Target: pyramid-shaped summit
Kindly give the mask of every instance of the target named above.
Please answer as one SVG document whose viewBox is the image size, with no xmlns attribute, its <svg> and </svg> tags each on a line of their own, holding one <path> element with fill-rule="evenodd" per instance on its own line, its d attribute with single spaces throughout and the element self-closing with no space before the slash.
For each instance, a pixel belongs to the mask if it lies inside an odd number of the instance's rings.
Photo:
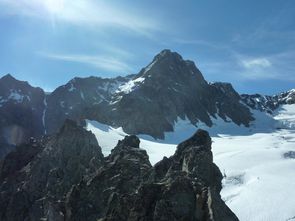
<svg viewBox="0 0 295 221">
<path fill-rule="evenodd" d="M 121 126 L 127 133 L 134 134 L 148 134 L 156 138 L 164 138 L 164 132 L 172 131 L 177 118 L 188 119 L 193 125 L 202 122 L 209 126 L 212 126 L 212 117 L 220 117 L 225 120 L 230 119 L 238 125 L 243 124 L 248 127 L 250 121 L 253 120 L 249 109 L 240 103 L 240 98 L 237 92 L 231 87 L 225 87 L 230 89 L 224 90 L 225 86 L 223 83 L 213 84 L 208 84 L 200 71 L 192 61 L 185 60 L 177 53 L 166 49 L 157 54 L 149 65 L 144 68 L 128 82 L 118 88 L 120 89 L 113 95 L 112 100 L 106 109 L 101 107 L 96 109 L 95 117 L 110 125 Z"/>
</svg>

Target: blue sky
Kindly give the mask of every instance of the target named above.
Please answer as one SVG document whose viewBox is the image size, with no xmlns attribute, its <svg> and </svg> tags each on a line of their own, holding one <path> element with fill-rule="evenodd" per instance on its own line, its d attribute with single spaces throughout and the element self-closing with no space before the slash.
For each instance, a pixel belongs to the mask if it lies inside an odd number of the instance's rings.
<svg viewBox="0 0 295 221">
<path fill-rule="evenodd" d="M 155 54 L 164 49 L 168 48 L 179 53 L 186 59 L 193 60 L 208 81 L 222 81 L 231 82 L 238 92 L 272 94 L 290 89 L 295 87 L 295 1 L 291 0 L 278 1 L 266 0 L 213 0 L 193 0 L 189 1 L 169 0 L 143 0 L 139 1 L 97 0 L 0 0 L 0 76 L 10 73 L 18 79 L 29 81 L 33 86 L 40 86 L 49 91 L 77 76 L 84 77 L 92 75 L 106 77 L 136 73 L 150 62 Z"/>
</svg>

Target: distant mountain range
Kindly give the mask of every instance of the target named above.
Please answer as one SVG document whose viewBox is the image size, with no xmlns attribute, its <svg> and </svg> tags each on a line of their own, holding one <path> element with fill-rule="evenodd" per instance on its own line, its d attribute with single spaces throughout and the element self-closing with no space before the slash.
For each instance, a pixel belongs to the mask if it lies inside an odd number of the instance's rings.
<svg viewBox="0 0 295 221">
<path fill-rule="evenodd" d="M 227 122 L 231 122 L 238 125 L 249 127 L 251 122 L 255 121 L 251 111 L 258 110 L 270 114 L 281 105 L 295 103 L 295 89 L 273 96 L 238 94 L 230 83 L 207 83 L 202 74 L 192 61 L 184 60 L 178 53 L 164 50 L 155 56 L 151 63 L 144 68 L 137 74 L 123 77 L 109 78 L 92 77 L 84 78 L 74 78 L 66 84 L 59 87 L 51 93 L 46 93 L 40 88 L 31 87 L 27 82 L 17 80 L 10 75 L 6 75 L 0 79 L 0 159 L 13 149 L 15 145 L 20 144 L 32 137 L 38 138 L 45 134 L 52 134 L 58 131 L 66 119 L 73 119 L 83 126 L 86 118 L 116 127 L 122 127 L 127 134 L 147 134 L 155 138 L 164 139 L 164 132 L 174 131 L 174 126 L 178 119 L 187 119 L 197 127 L 201 122 L 212 127 L 212 119 L 220 118 Z"/>
</svg>

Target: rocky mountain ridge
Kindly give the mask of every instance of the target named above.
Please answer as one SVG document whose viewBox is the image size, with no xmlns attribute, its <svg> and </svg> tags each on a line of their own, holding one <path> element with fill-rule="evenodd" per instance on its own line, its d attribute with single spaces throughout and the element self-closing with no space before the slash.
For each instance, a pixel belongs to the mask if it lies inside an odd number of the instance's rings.
<svg viewBox="0 0 295 221">
<path fill-rule="evenodd" d="M 241 96 L 242 101 L 248 106 L 252 109 L 254 109 L 258 110 L 272 114 L 274 110 L 278 108 L 280 105 L 289 104 L 294 104 L 295 102 L 295 89 L 291 89 L 291 90 L 285 92 L 279 93 L 281 94 L 271 96 L 265 95 L 255 94 L 251 95 L 243 94 Z"/>
<path fill-rule="evenodd" d="M 0 166 L 0 217 L 2 221 L 45 220 L 51 221 L 68 220 L 114 220 L 140 220 L 144 221 L 153 220 L 190 220 L 195 221 L 216 220 L 238 220 L 221 199 L 220 195 L 222 174 L 213 162 L 211 148 L 211 139 L 206 131 L 199 130 L 189 139 L 178 145 L 175 154 L 169 158 L 165 158 L 153 167 L 150 163 L 146 151 L 139 148 L 140 140 L 135 136 L 126 136 L 124 140 L 120 141 L 108 157 L 103 158 L 100 148 L 93 134 L 79 126 L 73 121 L 67 120 L 58 133 L 53 135 L 47 136 L 40 140 L 32 140 L 24 146 L 18 146 L 15 151 L 8 154 Z M 26 149 L 26 154 L 21 153 Z"/>
<path fill-rule="evenodd" d="M 0 159 L 9 152 L 17 145 L 27 140 L 31 137 L 41 137 L 44 133 L 43 120 L 42 118 L 45 107 L 44 103 L 45 93 L 41 88 L 36 88 L 29 85 L 28 82 L 18 81 L 8 74 L 0 79 Z"/>
<path fill-rule="evenodd" d="M 147 134 L 157 138 L 164 139 L 164 132 L 173 131 L 173 127 L 178 118 L 182 119 L 187 118 L 194 125 L 200 122 L 204 122 L 207 126 L 212 126 L 211 116 L 214 118 L 218 116 L 225 120 L 226 116 L 239 125 L 243 124 L 247 127 L 252 119 L 249 109 L 239 103 L 234 93 L 224 93 L 219 86 L 212 85 L 208 84 L 201 73 L 197 68 L 192 61 L 185 60 L 178 54 L 165 49 L 158 55 L 153 60 L 147 67 L 140 71 L 138 75 L 126 84 L 129 85 L 134 83 L 134 87 L 126 87 L 114 96 L 114 101 L 107 107 L 108 111 L 103 110 L 97 109 L 92 117 L 90 113 L 89 118 L 109 125 L 120 126 L 129 134 Z M 106 112 L 110 116 L 105 116 Z M 101 119 L 102 115 L 104 119 Z M 228 92 L 232 89 L 231 87 Z"/>
<path fill-rule="evenodd" d="M 123 127 L 124 131 L 130 134 L 147 134 L 157 138 L 164 139 L 164 131 L 173 131 L 174 124 L 178 118 L 188 118 L 193 125 L 202 122 L 212 127 L 212 118 L 220 117 L 225 120 L 229 117 L 235 124 L 248 126 L 250 121 L 254 120 L 248 108 L 242 105 L 238 102 L 239 96 L 229 84 L 224 84 L 220 83 L 213 85 L 207 83 L 201 73 L 196 67 L 192 61 L 183 60 L 181 56 L 175 52 L 168 50 L 164 50 L 157 55 L 149 65 L 141 70 L 138 74 L 125 77 L 120 77 L 113 79 L 104 79 L 92 77 L 83 79 L 81 78 L 75 78 L 65 85 L 58 88 L 46 98 L 47 107 L 45 117 L 45 128 L 47 133 L 52 133 L 59 129 L 61 125 L 66 118 L 77 120 L 86 119 L 84 118 L 95 120 L 116 127 Z"/>
<path fill-rule="evenodd" d="M 81 118 L 82 119 L 87 109 L 97 106 L 104 106 L 108 104 L 111 100 L 113 94 L 118 90 L 119 86 L 129 81 L 134 75 L 130 75 L 125 77 L 107 78 L 94 77 L 80 78 L 75 78 L 70 81 L 66 84 L 59 87 L 46 97 L 46 102 L 47 104 L 45 116 L 45 126 L 46 132 L 50 134 L 56 132 L 60 127 L 63 124 L 64 120 L 69 118 L 77 120 Z"/>
<path fill-rule="evenodd" d="M 177 119 L 186 119 L 197 127 L 201 123 L 211 127 L 214 119 L 220 118 L 224 121 L 247 127 L 255 120 L 250 110 L 259 110 L 267 113 L 271 113 L 282 104 L 294 103 L 294 90 L 273 96 L 253 95 L 239 95 L 230 84 L 221 82 L 209 83 L 205 80 L 202 74 L 192 61 L 184 60 L 178 53 L 164 50 L 155 56 L 151 63 L 141 70 L 138 74 L 108 79 L 98 77 L 74 78 L 66 84 L 59 87 L 50 94 L 46 94 L 42 89 L 32 87 L 26 82 L 15 80 L 10 74 L 0 78 L 0 159 L 13 149 L 15 145 L 26 141 L 30 136 L 38 138 L 45 134 L 52 134 L 58 131 L 66 119 L 72 119 L 83 125 L 85 119 L 94 120 L 115 127 L 122 127 L 127 134 L 146 134 L 163 140 L 165 132 L 173 131 Z"/>
</svg>

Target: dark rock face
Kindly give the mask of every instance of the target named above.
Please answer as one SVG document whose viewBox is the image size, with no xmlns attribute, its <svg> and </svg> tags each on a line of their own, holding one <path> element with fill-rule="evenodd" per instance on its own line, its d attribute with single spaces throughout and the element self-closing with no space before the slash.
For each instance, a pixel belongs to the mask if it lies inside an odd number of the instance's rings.
<svg viewBox="0 0 295 221">
<path fill-rule="evenodd" d="M 105 165 L 97 171 L 96 175 L 86 182 L 82 182 L 72 188 L 68 195 L 66 203 L 66 211 L 67 213 L 66 220 L 97 220 L 106 216 L 110 212 L 115 209 L 123 203 L 128 206 L 130 200 L 129 198 L 129 194 L 133 194 L 137 190 L 138 186 L 148 178 L 148 175 L 151 170 L 151 165 L 148 159 L 148 156 L 145 150 L 139 149 L 139 139 L 134 136 L 130 136 L 119 142 L 118 144 L 113 150 L 111 154 L 106 159 Z M 118 211 L 118 220 L 126 220 L 124 214 L 129 212 L 122 208 L 122 211 Z M 86 213 L 88 217 L 84 217 Z"/>
<path fill-rule="evenodd" d="M 110 125 L 118 126 L 122 126 L 125 131 L 130 134 L 147 134 L 157 138 L 164 138 L 164 132 L 169 131 L 173 131 L 173 127 L 178 118 L 188 118 L 192 124 L 203 122 L 209 126 L 212 126 L 212 122 L 211 117 L 215 118 L 218 116 L 225 120 L 229 117 L 235 124 L 248 126 L 250 121 L 254 120 L 249 109 L 240 103 L 240 96 L 234 90 L 230 84 L 217 83 L 215 84 L 208 84 L 192 61 L 183 60 L 179 54 L 168 50 L 164 50 L 154 58 L 152 62 L 147 67 L 143 69 L 130 81 L 119 87 L 119 90 L 113 96 L 111 101 L 107 107 L 99 107 L 88 116 L 91 118 Z"/>
<path fill-rule="evenodd" d="M 148 181 L 140 186 L 135 202 L 135 208 L 130 212 L 131 220 L 224 220 L 239 220 L 230 210 L 221 199 L 220 195 L 222 175 L 217 167 L 213 162 L 211 148 L 211 140 L 207 132 L 199 129 L 191 138 L 178 145 L 177 149 L 174 155 L 169 158 L 165 158 L 154 166 Z"/>
<path fill-rule="evenodd" d="M 128 81 L 132 76 L 127 76 L 125 77 L 119 77 L 112 79 L 95 77 L 81 78 L 75 78 L 73 79 L 65 85 L 59 87 L 53 92 L 46 97 L 47 105 L 45 117 L 45 122 L 46 132 L 50 134 L 55 133 L 62 125 L 65 119 L 70 119 L 79 120 L 85 118 L 85 114 L 87 110 L 97 106 L 101 106 L 103 107 L 110 102 L 112 94 L 117 90 L 120 85 Z"/>
<path fill-rule="evenodd" d="M 243 102 L 252 109 L 258 110 L 262 112 L 266 112 L 270 114 L 278 107 L 279 107 L 279 102 L 276 96 L 265 96 L 258 94 L 251 95 L 243 94 L 241 97 Z"/>
<path fill-rule="evenodd" d="M 20 144 L 27 140 L 31 137 L 39 137 L 44 134 L 44 129 L 42 119 L 44 107 L 44 99 L 45 95 L 43 90 L 39 88 L 35 88 L 30 86 L 27 82 L 19 81 L 15 79 L 10 75 L 6 75 L 0 79 L 0 159 L 2 158 L 16 146 Z"/>
<path fill-rule="evenodd" d="M 73 121 L 67 120 L 58 133 L 54 135 L 45 137 L 41 140 L 32 139 L 26 144 L 19 146 L 2 161 L 0 167 L 0 219 L 4 221 L 43 220 L 53 221 L 74 220 L 96 221 L 135 220 L 139 221 L 162 220 L 190 220 L 195 221 L 216 220 L 238 220 L 221 199 L 220 195 L 222 174 L 213 162 L 211 148 L 211 139 L 206 131 L 199 130 L 189 139 L 178 145 L 175 154 L 169 158 L 165 158 L 152 168 L 146 151 L 140 148 L 140 141 L 135 135 L 127 136 L 117 144 L 108 157 L 103 158 L 101 151 L 93 134 L 79 126 Z"/>
<path fill-rule="evenodd" d="M 294 104 L 295 102 L 295 91 L 293 88 L 292 90 L 278 94 L 278 95 L 271 96 L 256 94 L 252 95 L 242 94 L 241 97 L 243 102 L 252 109 L 254 109 L 269 113 L 270 114 L 281 105 L 288 104 Z"/>
<path fill-rule="evenodd" d="M 232 120 L 235 124 L 249 126 L 249 122 L 255 120 L 251 115 L 251 113 L 248 108 L 244 108 L 246 107 L 240 103 L 241 99 L 240 95 L 236 92 L 230 83 L 217 82 L 210 85 L 214 88 L 214 90 L 215 97 L 216 95 L 215 102 L 218 116 L 220 116 L 224 121 L 228 121 L 228 119 Z"/>
<path fill-rule="evenodd" d="M 72 188 L 67 197 L 66 206 L 66 220 L 102 220 L 106 221 L 123 220 L 140 220 L 144 221 L 159 220 L 227 220 L 238 220 L 221 199 L 220 195 L 222 175 L 217 167 L 213 162 L 211 148 L 211 139 L 206 131 L 199 130 L 194 136 L 179 145 L 175 154 L 169 158 L 165 158 L 152 168 L 149 162 L 145 151 L 138 148 L 139 140 L 134 136 L 127 137 L 117 145 L 110 155 L 106 160 L 104 167 L 98 170 L 95 176 L 94 176 L 86 182 L 82 182 Z"/>
<path fill-rule="evenodd" d="M 1 164 L 0 177 L 0 208 L 1 206 L 0 217 L 1 220 L 39 220 L 43 219 L 48 220 L 64 220 L 64 201 L 67 193 L 74 184 L 79 183 L 84 177 L 85 179 L 97 170 L 103 163 L 103 157 L 101 151 L 93 134 L 76 125 L 73 121 L 67 120 L 58 134 L 45 138 L 40 141 L 31 140 L 28 144 L 18 147 L 15 152 L 8 154 Z"/>
<path fill-rule="evenodd" d="M 289 159 L 295 159 L 295 151 L 289 151 L 283 154 L 283 156 L 284 158 Z"/>
</svg>

